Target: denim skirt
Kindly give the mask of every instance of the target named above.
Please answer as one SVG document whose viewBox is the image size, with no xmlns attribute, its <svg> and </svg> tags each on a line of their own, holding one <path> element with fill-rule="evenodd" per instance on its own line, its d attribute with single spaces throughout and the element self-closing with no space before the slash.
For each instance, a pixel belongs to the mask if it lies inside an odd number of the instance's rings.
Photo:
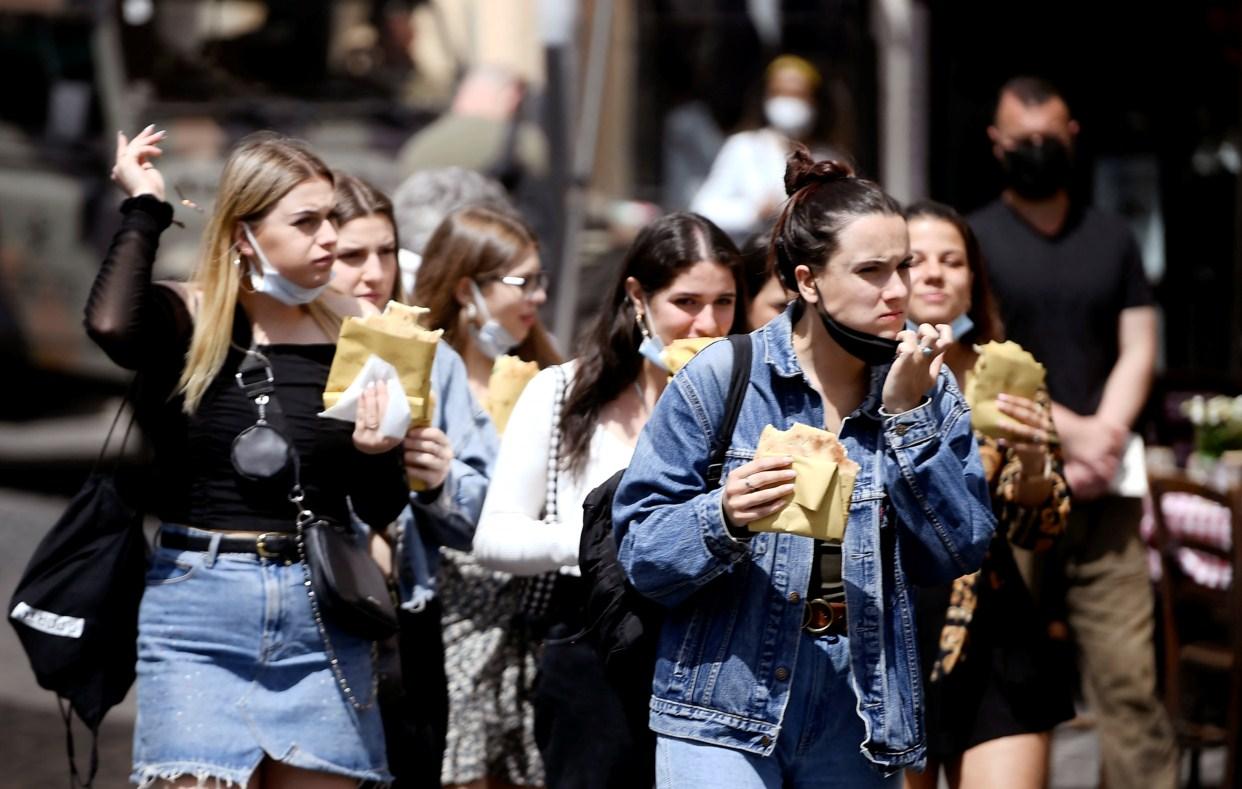
<svg viewBox="0 0 1242 789">
<path fill-rule="evenodd" d="M 244 786 L 265 756 L 294 767 L 366 780 L 388 782 L 383 730 L 375 699 L 371 642 L 350 636 L 327 624 L 329 641 L 353 700 L 347 697 L 329 661 L 324 641 L 314 620 L 301 563 L 287 565 L 248 554 L 187 551 L 157 546 L 148 571 L 139 617 L 136 717 L 132 781 L 141 786 L 185 776 L 216 784 Z M 212 536 L 211 532 L 166 525 L 160 530 Z"/>
</svg>

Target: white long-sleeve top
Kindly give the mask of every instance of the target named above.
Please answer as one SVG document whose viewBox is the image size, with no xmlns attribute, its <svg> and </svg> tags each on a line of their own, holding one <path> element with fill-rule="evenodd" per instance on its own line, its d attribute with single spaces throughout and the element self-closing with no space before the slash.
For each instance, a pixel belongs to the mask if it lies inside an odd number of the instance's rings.
<svg viewBox="0 0 1242 789">
<path fill-rule="evenodd" d="M 558 474 L 556 494 L 558 521 L 551 524 L 542 520 L 548 487 L 548 462 L 554 418 L 556 377 L 553 368 L 545 368 L 527 385 L 515 406 L 503 436 L 473 544 L 473 553 L 478 562 L 487 567 L 521 576 L 556 570 L 577 575 L 578 550 L 582 526 L 582 504 L 589 492 L 629 464 L 634 449 L 619 436 L 597 423 L 592 436 L 587 460 L 579 475 L 562 470 Z M 572 361 L 560 366 L 566 378 L 566 391 L 571 386 L 577 362 Z"/>
<path fill-rule="evenodd" d="M 786 197 L 784 179 L 787 161 L 792 148 L 788 137 L 773 129 L 765 127 L 760 129 L 735 133 L 726 139 L 711 167 L 710 173 L 691 203 L 690 210 L 702 214 L 736 239 L 743 239 L 749 234 L 761 229 L 765 220 L 764 211 L 777 209 Z M 814 159 L 841 158 L 840 154 L 815 144 L 811 152 Z"/>
</svg>

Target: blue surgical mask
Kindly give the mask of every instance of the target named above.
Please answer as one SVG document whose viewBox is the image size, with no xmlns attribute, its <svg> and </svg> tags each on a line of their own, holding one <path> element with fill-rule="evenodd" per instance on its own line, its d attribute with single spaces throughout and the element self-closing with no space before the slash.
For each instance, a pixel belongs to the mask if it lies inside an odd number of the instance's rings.
<svg viewBox="0 0 1242 789">
<path fill-rule="evenodd" d="M 296 284 L 277 271 L 268 260 L 248 224 L 243 223 L 242 228 L 259 261 L 261 273 L 252 268 L 248 273 L 250 285 L 253 292 L 269 296 L 288 306 L 297 306 L 309 304 L 319 297 L 328 286 L 327 282 L 318 287 L 308 288 Z"/>
<path fill-rule="evenodd" d="M 481 292 L 476 283 L 471 281 L 473 305 L 483 319 L 483 326 L 476 326 L 473 320 L 467 322 L 468 329 L 475 344 L 481 353 L 492 359 L 507 353 L 520 343 L 497 321 L 491 316 Z"/>
<path fill-rule="evenodd" d="M 667 364 L 663 357 L 665 346 L 663 342 L 655 331 L 653 331 L 646 317 L 649 311 L 644 302 L 644 310 L 642 315 L 639 319 L 639 325 L 643 338 L 639 346 L 638 351 L 645 359 L 660 369 L 668 371 Z"/>
<path fill-rule="evenodd" d="M 961 342 L 965 336 L 975 328 L 975 324 L 967 313 L 963 313 L 950 324 L 950 328 L 955 342 Z M 911 320 L 907 320 L 905 328 L 912 331 L 917 331 L 919 324 Z"/>
</svg>

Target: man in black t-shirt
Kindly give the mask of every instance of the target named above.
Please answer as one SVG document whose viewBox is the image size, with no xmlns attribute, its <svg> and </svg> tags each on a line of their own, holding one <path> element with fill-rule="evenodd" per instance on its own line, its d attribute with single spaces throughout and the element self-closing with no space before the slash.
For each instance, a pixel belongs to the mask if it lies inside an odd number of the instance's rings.
<svg viewBox="0 0 1242 789">
<path fill-rule="evenodd" d="M 1062 96 L 1043 80 L 1019 76 L 1001 88 L 994 124 L 987 130 L 1008 182 L 1001 196 L 969 218 L 981 246 L 1009 338 L 1019 343 L 1044 364 L 1074 503 L 1068 531 L 1048 561 L 1064 586 L 1066 617 L 1078 649 L 1086 696 L 1098 719 L 1104 773 L 1108 786 L 1176 787 L 1177 751 L 1168 717 L 1156 694 L 1151 587 L 1139 527 L 1142 501 L 1110 493 L 1133 424 L 1147 398 L 1156 354 L 1156 314 L 1136 244 L 1123 219 L 1073 201 L 1068 193 L 1077 127 Z"/>
</svg>

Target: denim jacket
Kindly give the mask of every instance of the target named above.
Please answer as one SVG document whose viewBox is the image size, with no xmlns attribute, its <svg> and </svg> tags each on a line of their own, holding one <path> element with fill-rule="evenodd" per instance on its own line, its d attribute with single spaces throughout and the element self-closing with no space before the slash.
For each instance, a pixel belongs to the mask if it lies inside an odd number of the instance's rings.
<svg viewBox="0 0 1242 789">
<path fill-rule="evenodd" d="M 669 607 L 658 649 L 649 723 L 656 733 L 703 741 L 766 756 L 773 753 L 792 686 L 813 556 L 813 540 L 788 534 L 760 533 L 743 542 L 730 536 L 723 520 L 720 486 L 708 491 L 705 476 L 712 433 L 721 421 L 733 357 L 729 342 L 710 345 L 677 375 L 658 402 L 615 497 L 613 515 L 621 563 L 637 591 Z M 850 457 L 860 464 L 843 545 L 851 672 L 857 712 L 865 724 L 865 741 L 852 744 L 885 773 L 924 763 L 921 680 L 910 585 L 946 582 L 979 568 L 996 525 L 965 401 L 946 367 L 924 405 L 896 416 L 882 416 L 879 407 L 887 366 L 871 369 L 869 393 L 861 406 L 843 421 L 839 435 Z M 770 423 L 784 430 L 799 422 L 822 428 L 825 416 L 820 396 L 807 383 L 792 346 L 791 325 L 797 304 L 751 336 L 754 350 L 749 389 L 729 448 L 724 474 L 752 459 L 761 430 Z"/>
<path fill-rule="evenodd" d="M 461 358 L 447 343 L 441 342 L 438 346 L 431 373 L 431 387 L 437 402 L 433 425 L 447 434 L 454 456 L 448 476 L 439 490 L 410 494 L 410 504 L 398 518 L 397 554 L 395 560 L 402 608 L 412 611 L 420 611 L 435 594 L 435 582 L 440 546 L 466 551 L 470 549 L 500 443 L 491 420 L 470 392 L 466 369 Z"/>
</svg>

